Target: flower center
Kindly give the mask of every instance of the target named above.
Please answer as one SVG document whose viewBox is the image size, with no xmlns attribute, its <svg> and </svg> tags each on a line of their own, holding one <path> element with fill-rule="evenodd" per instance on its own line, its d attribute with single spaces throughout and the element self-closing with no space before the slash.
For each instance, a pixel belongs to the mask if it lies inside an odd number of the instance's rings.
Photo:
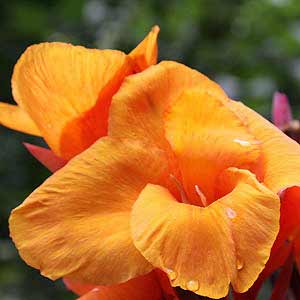
<svg viewBox="0 0 300 300">
<path fill-rule="evenodd" d="M 170 174 L 170 177 L 174 182 L 179 192 L 180 192 L 181 200 L 182 203 L 191 204 L 188 199 L 187 195 L 181 182 L 172 174 Z M 201 203 L 203 207 L 207 206 L 207 199 L 204 194 L 201 190 L 199 186 L 200 185 L 195 185 L 195 191 L 198 196 L 199 196 Z"/>
<path fill-rule="evenodd" d="M 176 186 L 180 193 L 181 198 L 181 202 L 188 204 L 189 204 L 189 202 L 187 198 L 187 196 L 183 187 L 180 181 L 172 174 L 169 175 L 170 177 L 174 182 Z"/>
<path fill-rule="evenodd" d="M 207 206 L 207 200 L 204 194 L 200 189 L 198 185 L 195 185 L 195 190 L 201 201 L 201 202 L 204 207 Z"/>
</svg>

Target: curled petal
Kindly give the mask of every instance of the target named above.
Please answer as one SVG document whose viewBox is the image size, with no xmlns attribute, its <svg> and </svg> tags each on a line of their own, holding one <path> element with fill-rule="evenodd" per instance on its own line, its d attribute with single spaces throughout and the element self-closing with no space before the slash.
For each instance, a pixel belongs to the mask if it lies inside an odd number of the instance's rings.
<svg viewBox="0 0 300 300">
<path fill-rule="evenodd" d="M 279 194 L 282 202 L 280 226 L 280 232 L 274 246 L 276 248 L 281 247 L 288 240 L 293 241 L 300 229 L 299 223 L 300 217 L 300 148 L 299 144 L 287 136 L 272 124 L 256 113 L 242 104 L 243 103 L 233 102 L 230 105 L 235 112 L 246 120 L 249 126 L 251 132 L 261 143 L 260 145 L 262 154 L 260 163 L 255 171 L 259 176 L 266 186 L 274 192 Z"/>
<path fill-rule="evenodd" d="M 300 186 L 300 148 L 299 144 L 292 140 L 272 124 L 255 112 L 241 103 L 233 101 L 230 104 L 231 108 L 243 119 L 247 122 L 250 131 L 261 144 L 260 145 L 262 153 L 262 158 L 261 163 L 257 168 L 256 173 L 259 174 L 266 186 L 276 193 L 282 192 L 286 188 L 294 186 Z"/>
<path fill-rule="evenodd" d="M 223 181 L 226 186 L 232 190 L 219 200 L 204 208 L 177 202 L 167 189 L 161 186 L 149 184 L 145 187 L 133 207 L 131 218 L 131 228 L 134 244 L 151 264 L 163 270 L 168 274 L 173 286 L 178 286 L 192 291 L 197 294 L 213 298 L 221 298 L 227 295 L 230 282 L 236 292 L 246 292 L 257 278 L 269 257 L 271 248 L 279 229 L 279 200 L 277 196 L 258 182 L 250 172 L 232 168 L 224 174 Z"/>
<path fill-rule="evenodd" d="M 227 99 L 226 95 L 219 85 L 210 80 L 204 75 L 181 64 L 169 61 L 165 61 L 148 69 L 141 73 L 127 77 L 119 91 L 113 98 L 110 111 L 109 134 L 114 137 L 131 138 L 142 140 L 146 140 L 152 144 L 157 145 L 166 149 L 168 143 L 165 137 L 164 122 L 165 112 L 172 102 L 179 98 L 186 89 L 198 88 L 212 95 Z"/>
<path fill-rule="evenodd" d="M 127 75 L 132 73 L 130 58 L 121 52 L 112 50 L 105 50 L 87 49 L 83 47 L 62 43 L 44 43 L 28 47 L 15 66 L 12 78 L 12 87 L 14 99 L 25 112 L 30 116 L 53 151 L 59 156 L 68 159 L 84 150 L 99 138 L 107 134 L 107 118 L 112 95 L 118 90 L 123 80 Z"/>
<path fill-rule="evenodd" d="M 211 203 L 217 198 L 216 187 L 216 179 L 219 173 L 229 167 L 237 167 L 251 170 L 251 166 L 255 165 L 260 155 L 260 150 L 258 142 L 255 139 L 248 131 L 248 129 L 230 109 L 227 100 L 212 95 L 208 92 L 198 89 L 185 91 L 169 108 L 165 114 L 165 134 L 179 162 L 179 167 L 181 171 L 183 184 L 188 195 L 189 202 L 199 205 L 200 198 L 195 190 L 195 186 L 199 187 L 205 196 L 207 203 Z"/>
</svg>

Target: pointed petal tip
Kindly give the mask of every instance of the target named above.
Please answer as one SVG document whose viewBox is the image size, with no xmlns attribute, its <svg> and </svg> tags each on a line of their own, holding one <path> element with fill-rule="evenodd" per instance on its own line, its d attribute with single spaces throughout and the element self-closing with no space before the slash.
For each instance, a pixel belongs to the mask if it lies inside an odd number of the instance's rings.
<svg viewBox="0 0 300 300">
<path fill-rule="evenodd" d="M 43 165 L 52 172 L 54 172 L 63 167 L 67 162 L 67 161 L 62 158 L 57 156 L 49 149 L 38 146 L 28 143 L 24 142 L 23 144 L 30 154 L 34 157 Z"/>
<path fill-rule="evenodd" d="M 151 30 L 151 32 L 158 34 L 160 31 L 160 27 L 158 25 L 154 25 Z"/>
</svg>

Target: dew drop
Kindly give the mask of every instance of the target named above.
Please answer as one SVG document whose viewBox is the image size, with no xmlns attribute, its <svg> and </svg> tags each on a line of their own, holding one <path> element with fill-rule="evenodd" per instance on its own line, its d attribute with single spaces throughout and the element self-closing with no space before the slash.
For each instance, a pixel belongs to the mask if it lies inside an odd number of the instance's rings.
<svg viewBox="0 0 300 300">
<path fill-rule="evenodd" d="M 236 266 L 238 270 L 241 270 L 242 269 L 244 265 L 242 261 L 239 259 L 237 259 Z"/>
<path fill-rule="evenodd" d="M 249 141 L 243 140 L 237 138 L 233 140 L 234 142 L 240 144 L 242 146 L 250 146 L 251 144 Z"/>
<path fill-rule="evenodd" d="M 197 280 L 191 280 L 187 282 L 186 285 L 187 289 L 193 292 L 197 291 L 199 288 L 199 281 Z"/>
<path fill-rule="evenodd" d="M 177 272 L 171 269 L 167 268 L 165 268 L 164 271 L 168 276 L 171 281 L 175 280 L 177 277 Z"/>
<path fill-rule="evenodd" d="M 237 216 L 236 212 L 232 209 L 228 207 L 227 209 L 226 207 L 226 214 L 228 218 L 233 219 Z"/>
</svg>

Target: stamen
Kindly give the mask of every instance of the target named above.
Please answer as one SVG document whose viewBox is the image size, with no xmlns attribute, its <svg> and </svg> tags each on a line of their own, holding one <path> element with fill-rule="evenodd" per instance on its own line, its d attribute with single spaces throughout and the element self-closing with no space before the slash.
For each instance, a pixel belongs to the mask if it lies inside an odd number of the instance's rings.
<svg viewBox="0 0 300 300">
<path fill-rule="evenodd" d="M 170 176 L 170 177 L 174 182 L 176 186 L 180 193 L 181 197 L 181 201 L 184 203 L 189 204 L 188 199 L 187 201 L 187 196 L 181 183 L 173 174 L 168 175 Z"/>
<path fill-rule="evenodd" d="M 207 206 L 207 200 L 205 196 L 201 190 L 200 189 L 198 185 L 195 185 L 195 190 L 198 196 L 199 196 L 203 206 L 205 206 L 203 207 Z"/>
</svg>

